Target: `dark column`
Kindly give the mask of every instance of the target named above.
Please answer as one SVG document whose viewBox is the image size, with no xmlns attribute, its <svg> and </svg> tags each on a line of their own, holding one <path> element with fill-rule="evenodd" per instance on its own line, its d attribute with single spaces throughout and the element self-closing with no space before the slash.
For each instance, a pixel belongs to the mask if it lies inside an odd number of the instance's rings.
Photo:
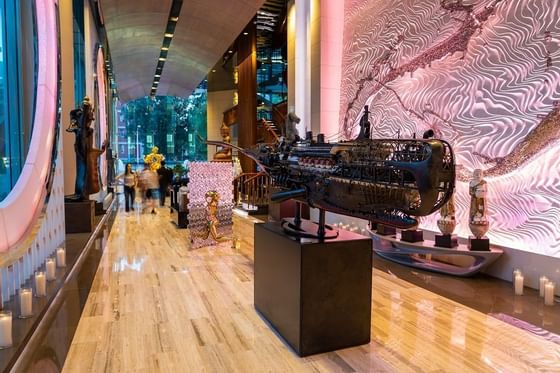
<svg viewBox="0 0 560 373">
<path fill-rule="evenodd" d="M 238 38 L 238 54 L 237 58 L 238 64 L 238 107 L 237 120 L 239 128 L 238 137 L 238 142 L 239 146 L 246 148 L 250 147 L 256 143 L 256 114 L 257 102 L 256 97 L 257 93 L 256 80 L 256 68 L 257 64 L 256 55 L 256 27 L 252 19 L 243 32 L 247 32 L 247 35 L 241 34 Z M 247 157 L 241 156 L 240 161 L 244 172 L 253 172 L 257 169 L 255 163 Z"/>
</svg>

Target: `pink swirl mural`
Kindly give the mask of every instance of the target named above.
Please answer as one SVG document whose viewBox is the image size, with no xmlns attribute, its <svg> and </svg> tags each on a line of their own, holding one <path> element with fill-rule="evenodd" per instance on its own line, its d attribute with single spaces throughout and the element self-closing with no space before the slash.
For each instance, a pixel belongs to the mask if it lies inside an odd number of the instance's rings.
<svg viewBox="0 0 560 373">
<path fill-rule="evenodd" d="M 488 235 L 494 243 L 560 258 L 560 83 L 560 3 L 556 0 L 482 0 L 478 1 L 368 0 L 345 0 L 345 11 L 340 114 L 340 134 L 347 139 L 355 136 L 361 111 L 364 105 L 370 106 L 373 137 L 410 137 L 432 128 L 437 136 L 451 142 L 456 153 L 459 172 L 456 194 L 460 235 L 467 236 L 469 232 L 466 222 L 469 202 L 467 186 L 469 175 L 474 168 L 484 168 L 489 186 L 491 229 Z M 435 215 L 423 220 L 423 227 L 437 231 Z"/>
</svg>

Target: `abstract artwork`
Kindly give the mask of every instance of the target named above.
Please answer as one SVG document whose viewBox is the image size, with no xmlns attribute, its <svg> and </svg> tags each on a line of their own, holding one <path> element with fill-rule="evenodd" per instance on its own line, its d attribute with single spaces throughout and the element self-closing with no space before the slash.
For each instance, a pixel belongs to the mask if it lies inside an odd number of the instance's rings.
<svg viewBox="0 0 560 373">
<path fill-rule="evenodd" d="M 488 199 L 493 203 L 488 212 L 491 229 L 488 234 L 493 243 L 560 258 L 560 115 L 560 3 L 556 0 L 453 0 L 449 1 L 401 0 L 345 0 L 345 9 L 340 114 L 340 136 L 347 139 L 356 136 L 362 108 L 369 104 L 372 138 L 421 136 L 424 131 L 432 129 L 436 136 L 450 142 L 455 150 L 458 177 L 455 198 L 459 235 L 468 237 L 469 177 L 474 169 L 481 168 L 488 183 Z M 437 230 L 437 213 L 422 220 L 423 229 Z"/>
</svg>

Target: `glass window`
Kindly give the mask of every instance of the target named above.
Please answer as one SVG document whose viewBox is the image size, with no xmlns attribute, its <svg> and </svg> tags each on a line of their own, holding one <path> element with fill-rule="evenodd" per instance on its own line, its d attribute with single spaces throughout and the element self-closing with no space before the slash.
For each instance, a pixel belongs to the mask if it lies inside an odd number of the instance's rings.
<svg viewBox="0 0 560 373">
<path fill-rule="evenodd" d="M 0 0 L 0 202 L 7 196 L 16 182 L 23 167 L 31 138 L 33 126 L 37 75 L 37 43 L 34 7 L 34 2 L 29 1 L 21 2 L 10 0 Z"/>
</svg>

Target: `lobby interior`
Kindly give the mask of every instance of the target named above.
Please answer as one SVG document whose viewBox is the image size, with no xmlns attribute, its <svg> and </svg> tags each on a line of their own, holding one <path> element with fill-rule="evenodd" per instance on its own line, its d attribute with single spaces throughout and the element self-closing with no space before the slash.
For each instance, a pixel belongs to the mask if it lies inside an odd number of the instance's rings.
<svg viewBox="0 0 560 373">
<path fill-rule="evenodd" d="M 560 372 L 560 84 L 560 3 L 556 0 L 441 0 L 251 0 L 0 0 L 0 362 L 1 372 Z"/>
</svg>

